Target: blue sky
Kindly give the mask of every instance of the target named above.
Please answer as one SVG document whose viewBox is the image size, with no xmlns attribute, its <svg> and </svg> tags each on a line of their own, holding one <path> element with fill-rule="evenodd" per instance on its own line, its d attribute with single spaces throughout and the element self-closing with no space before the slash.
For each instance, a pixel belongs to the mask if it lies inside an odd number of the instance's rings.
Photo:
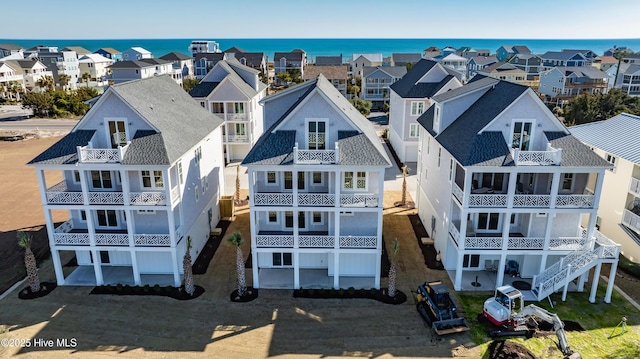
<svg viewBox="0 0 640 359">
<path fill-rule="evenodd" d="M 31 0 L 27 2 L 11 1 L 2 4 L 0 27 L 0 38 L 17 39 L 105 39 L 130 38 L 460 38 L 581 39 L 640 38 L 640 28 L 636 20 L 640 10 L 640 0 L 537 0 L 533 1 L 515 0 L 399 0 L 309 0 L 243 0 L 239 1 L 217 0 L 119 0 L 79 2 L 75 0 Z"/>
</svg>

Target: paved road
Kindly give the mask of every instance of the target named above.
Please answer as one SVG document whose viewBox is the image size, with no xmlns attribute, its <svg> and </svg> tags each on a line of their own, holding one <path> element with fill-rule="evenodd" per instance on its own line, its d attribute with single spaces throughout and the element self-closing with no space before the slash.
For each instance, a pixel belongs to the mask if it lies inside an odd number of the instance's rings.
<svg viewBox="0 0 640 359">
<path fill-rule="evenodd" d="M 37 118 L 27 119 L 24 117 L 20 117 L 22 118 L 0 119 L 0 130 L 17 131 L 49 130 L 52 131 L 69 131 L 77 124 L 78 120 L 68 119 L 41 119 Z"/>
</svg>

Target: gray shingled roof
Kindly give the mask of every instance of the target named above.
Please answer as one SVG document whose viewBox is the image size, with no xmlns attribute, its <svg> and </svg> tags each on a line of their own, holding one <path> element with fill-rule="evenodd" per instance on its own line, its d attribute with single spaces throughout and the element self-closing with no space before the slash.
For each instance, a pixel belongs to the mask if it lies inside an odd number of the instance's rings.
<svg viewBox="0 0 640 359">
<path fill-rule="evenodd" d="M 578 139 L 572 135 L 561 132 L 544 132 L 548 140 L 552 147 L 562 149 L 561 161 L 560 165 L 564 167 L 603 167 L 607 168 L 612 166 L 608 162 L 593 152 Z"/>
<path fill-rule="evenodd" d="M 604 72 L 597 68 L 592 66 L 583 66 L 581 67 L 555 67 L 560 71 L 566 76 L 568 76 L 572 74 L 576 74 L 576 76 L 581 77 L 592 78 L 605 79 L 609 76 Z"/>
<path fill-rule="evenodd" d="M 339 133 L 339 165 L 356 165 L 391 166 L 391 162 L 371 122 L 357 111 L 349 102 L 321 73 L 316 80 L 308 83 L 309 87 L 285 113 L 265 132 L 243 160 L 242 164 L 292 164 L 291 154 L 295 139 L 295 131 L 274 131 L 302 101 L 316 90 L 323 93 L 326 97 L 350 119 L 361 132 L 355 131 L 348 131 Z M 278 97 L 290 95 L 298 96 L 299 88 L 294 87 L 279 93 Z"/>
<path fill-rule="evenodd" d="M 315 79 L 319 74 L 323 74 L 327 79 L 342 79 L 346 80 L 348 77 L 348 72 L 347 65 L 311 65 L 306 67 L 303 78 L 306 80 Z"/>
<path fill-rule="evenodd" d="M 18 51 L 22 49 L 22 50 L 25 49 L 21 46 L 20 46 L 13 44 L 3 43 L 1 44 L 0 45 L 0 49 L 11 50 Z"/>
<path fill-rule="evenodd" d="M 182 61 L 192 59 L 192 57 L 188 55 L 177 52 L 171 52 L 169 53 L 164 55 L 159 58 L 165 60 L 170 61 Z"/>
<path fill-rule="evenodd" d="M 406 66 L 365 66 L 363 70 L 363 76 L 365 77 L 369 76 L 379 70 L 385 73 L 394 78 L 400 78 L 404 76 L 407 72 Z"/>
<path fill-rule="evenodd" d="M 430 60 L 422 59 L 413 66 L 402 78 L 391 85 L 390 88 L 402 98 L 422 98 L 433 97 L 441 88 L 452 80 L 454 76 L 450 75 L 446 76 L 443 80 L 437 83 L 417 83 L 427 72 L 437 65 L 437 62 Z"/>
<path fill-rule="evenodd" d="M 72 164 L 77 163 L 78 159 L 77 154 L 77 146 L 85 146 L 90 141 L 96 130 L 75 130 L 65 136 L 29 162 L 27 164 Z"/>
<path fill-rule="evenodd" d="M 609 119 L 570 127 L 569 129 L 573 136 L 588 145 L 602 150 L 615 156 L 619 157 L 636 164 L 640 165 L 640 125 L 640 117 L 626 113 L 622 113 Z"/>
<path fill-rule="evenodd" d="M 304 57 L 305 53 L 300 51 L 293 50 L 292 52 L 275 52 L 274 55 L 274 61 L 278 61 L 283 57 L 287 59 L 287 61 L 302 61 Z"/>
<path fill-rule="evenodd" d="M 120 61 L 116 62 L 106 68 L 115 69 L 122 69 L 139 68 L 154 67 L 155 65 L 151 63 L 147 62 L 144 62 L 140 60 L 128 60 L 124 61 Z"/>
<path fill-rule="evenodd" d="M 138 131 L 134 135 L 123 159 L 123 165 L 168 165 L 174 162 L 208 135 L 223 122 L 220 118 L 199 106 L 169 75 L 164 75 L 145 79 L 126 82 L 109 87 L 103 96 L 111 92 L 115 92 L 130 106 L 154 127 L 158 129 L 159 133 L 152 131 Z M 76 147 L 86 145 L 95 132 L 75 128 L 71 133 L 30 162 L 42 164 L 52 163 L 63 164 L 77 162 Z M 78 126 L 83 125 L 82 119 Z"/>
<path fill-rule="evenodd" d="M 343 63 L 342 59 L 342 55 L 338 55 L 340 56 L 316 56 L 315 63 L 316 66 L 327 66 L 342 65 Z"/>
<path fill-rule="evenodd" d="M 443 102 L 448 100 L 470 92 L 475 91 L 484 87 L 491 86 L 496 84 L 500 82 L 500 80 L 489 77 L 481 77 L 475 76 L 479 78 L 474 81 L 470 81 L 465 85 L 461 87 L 447 91 L 447 92 L 437 95 L 433 97 L 434 101 L 439 102 Z"/>
<path fill-rule="evenodd" d="M 203 57 L 209 61 L 219 61 L 224 59 L 225 54 L 223 53 L 197 53 L 195 57 L 195 62 L 196 62 L 200 61 Z"/>
<path fill-rule="evenodd" d="M 571 50 L 569 51 L 548 51 L 540 56 L 542 59 L 547 60 L 562 60 L 564 61 L 569 60 L 573 57 L 577 55 L 580 55 L 584 60 L 584 55 L 580 52 L 575 50 Z"/>
<path fill-rule="evenodd" d="M 195 98 L 200 98 L 208 96 L 219 84 L 221 82 L 201 82 L 189 92 L 189 96 L 190 95 Z"/>
<path fill-rule="evenodd" d="M 469 61 L 473 61 L 477 64 L 479 65 L 483 65 L 492 64 L 498 62 L 497 58 L 494 56 L 474 56 L 469 59 Z"/>
<path fill-rule="evenodd" d="M 393 58 L 394 63 L 399 63 L 403 64 L 410 63 L 414 63 L 414 64 L 421 60 L 422 56 L 418 53 L 392 53 L 391 57 Z"/>
</svg>

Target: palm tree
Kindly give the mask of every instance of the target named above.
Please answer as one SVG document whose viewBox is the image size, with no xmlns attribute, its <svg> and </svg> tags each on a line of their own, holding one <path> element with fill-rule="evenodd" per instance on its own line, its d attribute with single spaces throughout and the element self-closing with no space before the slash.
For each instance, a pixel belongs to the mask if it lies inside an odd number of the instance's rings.
<svg viewBox="0 0 640 359">
<path fill-rule="evenodd" d="M 25 249 L 25 255 L 24 260 L 29 282 L 30 288 L 33 293 L 39 292 L 41 288 L 37 270 L 37 266 L 35 258 L 33 253 L 31 249 L 32 238 L 23 231 L 18 231 L 17 235 L 18 239 L 18 245 Z"/>
<path fill-rule="evenodd" d="M 391 263 L 390 264 L 388 286 L 388 297 L 396 297 L 396 283 L 397 277 L 396 262 L 397 256 L 399 249 L 399 242 L 397 238 L 396 238 L 393 243 Z"/>
<path fill-rule="evenodd" d="M 86 87 L 88 87 L 88 84 L 91 79 L 91 74 L 87 72 L 85 72 L 81 75 L 81 79 L 86 82 Z"/>
<path fill-rule="evenodd" d="M 236 176 L 236 180 L 235 187 L 236 185 L 235 201 L 237 206 L 239 206 L 241 202 L 240 201 L 240 179 L 239 175 L 240 171 L 240 165 L 237 166 Z"/>
<path fill-rule="evenodd" d="M 66 91 L 66 87 L 70 81 L 71 79 L 70 75 L 63 73 L 61 74 L 59 74 L 58 79 L 62 87 L 63 91 Z"/>
<path fill-rule="evenodd" d="M 185 292 L 189 294 L 189 295 L 193 295 L 195 291 L 194 280 L 191 259 L 190 250 L 192 246 L 192 241 L 189 235 L 187 238 L 187 246 L 185 254 L 183 259 L 184 281 L 184 286 Z"/>
<path fill-rule="evenodd" d="M 237 282 L 237 286 L 238 296 L 241 297 L 245 296 L 247 293 L 247 289 L 245 277 L 244 260 L 241 246 L 244 241 L 240 233 L 241 232 L 235 232 L 227 238 L 227 242 L 235 246 L 236 246 L 236 265 L 238 281 Z"/>
<path fill-rule="evenodd" d="M 402 168 L 403 179 L 402 190 L 401 204 L 402 206 L 406 206 L 407 186 L 406 178 L 408 170 L 406 165 L 405 164 Z"/>
<path fill-rule="evenodd" d="M 54 84 L 54 80 L 52 76 L 48 75 L 46 75 L 41 77 L 37 80 L 37 84 L 40 89 L 45 88 L 48 90 L 52 90 Z"/>
</svg>

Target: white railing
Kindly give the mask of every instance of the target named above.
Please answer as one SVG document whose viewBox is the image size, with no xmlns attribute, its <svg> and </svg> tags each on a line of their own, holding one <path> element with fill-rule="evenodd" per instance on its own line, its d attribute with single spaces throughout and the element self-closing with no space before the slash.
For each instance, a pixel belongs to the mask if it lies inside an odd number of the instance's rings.
<svg viewBox="0 0 640 359">
<path fill-rule="evenodd" d="M 640 216 L 639 216 L 634 213 L 626 209 L 623 211 L 622 224 L 628 227 L 638 233 L 640 233 Z"/>
<path fill-rule="evenodd" d="M 513 203 L 513 207 L 550 207 L 550 201 L 551 195 L 537 195 L 527 194 L 525 195 L 514 195 Z"/>
<path fill-rule="evenodd" d="M 124 204 L 124 196 L 122 192 L 89 192 L 89 204 Z"/>
<path fill-rule="evenodd" d="M 293 149 L 294 155 L 294 163 L 301 164 L 332 164 L 337 163 L 338 158 L 338 143 L 335 144 L 335 150 L 299 150 L 298 147 L 297 142 Z"/>
<path fill-rule="evenodd" d="M 64 180 L 58 183 L 47 189 L 46 195 L 47 203 L 54 204 L 54 203 L 61 204 L 83 204 L 83 197 L 82 192 L 75 192 L 69 191 Z"/>
<path fill-rule="evenodd" d="M 129 194 L 129 198 L 130 204 L 135 205 L 162 205 L 166 204 L 165 192 L 133 192 Z"/>
<path fill-rule="evenodd" d="M 334 206 L 335 204 L 336 197 L 334 194 L 318 193 L 298 193 L 298 206 Z"/>
<path fill-rule="evenodd" d="M 249 117 L 247 113 L 229 113 L 225 115 L 225 120 L 228 121 L 246 121 L 250 118 Z M 217 115 L 221 115 L 223 114 L 219 114 Z"/>
<path fill-rule="evenodd" d="M 379 196 L 375 194 L 340 194 L 340 205 L 343 207 L 378 207 Z"/>
<path fill-rule="evenodd" d="M 88 233 L 54 233 L 54 243 L 57 245 L 89 245 L 90 241 Z"/>
<path fill-rule="evenodd" d="M 453 183 L 452 190 L 453 194 L 458 200 L 461 204 L 463 203 L 464 193 L 462 189 L 455 183 Z"/>
<path fill-rule="evenodd" d="M 256 193 L 254 196 L 254 205 L 293 205 L 293 193 Z"/>
<path fill-rule="evenodd" d="M 571 207 L 576 208 L 592 208 L 594 204 L 594 195 L 577 195 L 573 194 L 571 195 L 558 195 L 556 198 L 556 207 L 561 208 Z"/>
<path fill-rule="evenodd" d="M 248 143 L 249 141 L 249 136 L 245 135 L 226 135 L 226 141 L 232 143 Z"/>
<path fill-rule="evenodd" d="M 550 238 L 549 243 L 549 250 L 571 250 L 575 251 L 583 247 L 587 242 L 585 237 L 561 237 L 557 238 Z"/>
<path fill-rule="evenodd" d="M 544 237 L 508 237 L 508 249 L 531 249 L 535 250 L 538 249 L 542 249 L 544 245 Z"/>
<path fill-rule="evenodd" d="M 341 248 L 377 248 L 377 236 L 339 236 L 339 243 Z"/>
<path fill-rule="evenodd" d="M 86 146 L 77 146 L 78 157 L 81 162 L 106 163 L 116 163 L 121 162 L 128 148 L 128 144 L 114 149 L 108 148 L 93 149 Z"/>
<path fill-rule="evenodd" d="M 562 149 L 555 149 L 549 146 L 548 145 L 549 150 L 545 151 L 522 151 L 518 149 L 513 149 L 513 157 L 516 165 L 523 166 L 539 166 L 556 165 L 560 164 L 561 160 L 562 153 Z"/>
<path fill-rule="evenodd" d="M 178 200 L 180 199 L 180 187 L 178 186 L 176 186 L 171 189 L 171 202 L 174 203 Z"/>
<path fill-rule="evenodd" d="M 502 237 L 465 237 L 465 246 L 464 244 L 465 249 L 502 249 Z"/>
<path fill-rule="evenodd" d="M 129 245 L 129 234 L 101 233 L 96 233 L 94 236 L 96 245 L 112 245 L 116 246 L 125 245 Z"/>
<path fill-rule="evenodd" d="M 70 232 L 73 228 L 73 223 L 71 219 L 63 223 L 59 226 L 54 229 L 54 232 L 57 233 L 66 233 Z"/>
<path fill-rule="evenodd" d="M 629 192 L 633 194 L 637 197 L 640 197 L 640 180 L 633 177 L 632 177 L 630 181 L 629 188 Z"/>
<path fill-rule="evenodd" d="M 292 248 L 294 243 L 294 239 L 293 235 L 256 235 L 256 243 L 257 247 L 281 247 Z"/>
<path fill-rule="evenodd" d="M 334 248 L 335 237 L 326 235 L 300 235 L 298 240 L 299 242 L 299 247 L 310 248 Z"/>
<path fill-rule="evenodd" d="M 469 197 L 469 207 L 507 207 L 507 194 L 471 194 Z"/>
<path fill-rule="evenodd" d="M 135 234 L 134 237 L 134 243 L 137 247 L 139 245 L 142 246 L 171 246 L 170 234 Z"/>
</svg>

